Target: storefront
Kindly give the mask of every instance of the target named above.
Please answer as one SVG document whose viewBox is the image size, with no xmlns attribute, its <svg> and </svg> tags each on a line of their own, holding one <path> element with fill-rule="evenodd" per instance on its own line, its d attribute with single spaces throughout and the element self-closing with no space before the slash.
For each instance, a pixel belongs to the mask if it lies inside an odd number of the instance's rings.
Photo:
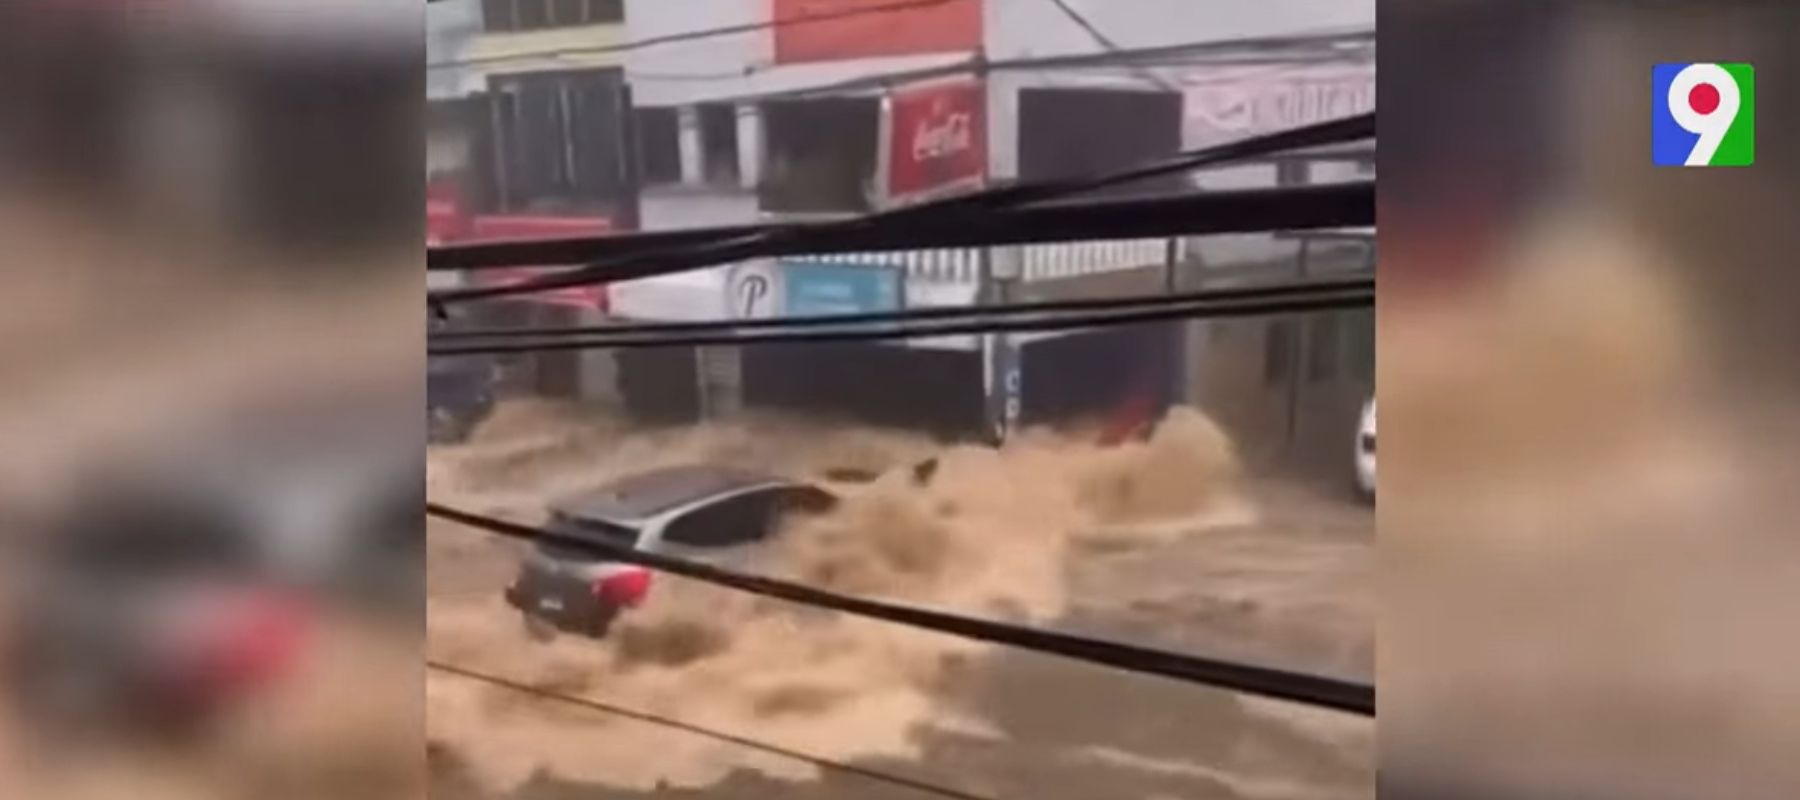
<svg viewBox="0 0 1800 800">
<path fill-rule="evenodd" d="M 901 86 L 875 96 L 773 102 L 762 107 L 768 146 L 761 201 L 764 214 L 778 218 L 845 214 L 892 208 L 977 188 L 986 182 L 985 85 L 966 76 Z M 743 404 L 929 431 L 955 438 L 987 437 L 984 367 L 980 336 L 891 341 L 769 345 L 745 348 L 742 358 Z M 981 254 L 974 248 L 787 258 L 778 262 L 779 313 L 790 317 L 888 312 L 925 306 L 972 305 L 979 295 Z"/>
<path fill-rule="evenodd" d="M 745 407 L 771 409 L 925 431 L 957 439 L 979 434 L 982 420 L 981 363 L 977 351 L 900 340 L 879 342 L 841 342 L 750 346 L 743 351 L 743 395 Z M 779 275 L 782 312 L 791 318 L 892 312 L 908 307 L 907 272 L 903 266 L 821 258 L 782 260 Z"/>
</svg>

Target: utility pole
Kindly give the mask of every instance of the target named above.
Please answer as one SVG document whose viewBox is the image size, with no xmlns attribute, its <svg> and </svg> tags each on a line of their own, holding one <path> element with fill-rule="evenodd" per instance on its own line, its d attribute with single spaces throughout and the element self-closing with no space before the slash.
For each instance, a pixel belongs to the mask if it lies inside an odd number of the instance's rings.
<svg viewBox="0 0 1800 800">
<path fill-rule="evenodd" d="M 1016 430 L 1022 410 L 1022 367 L 1019 345 L 1011 333 L 990 331 L 981 334 L 981 350 L 984 362 L 984 382 L 987 416 L 992 438 L 996 445 L 1003 444 Z M 982 247 L 979 252 L 980 289 L 976 301 L 981 307 L 1000 307 L 1013 301 L 1013 287 L 1020 277 L 1020 251 L 1015 247 L 999 251 L 992 247 Z"/>
<path fill-rule="evenodd" d="M 1193 400 L 1193 376 L 1194 337 L 1204 328 L 1205 323 L 1187 319 L 1175 323 L 1173 333 L 1171 375 L 1171 405 L 1187 404 Z M 1181 270 L 1184 266 L 1186 251 L 1183 240 L 1178 237 L 1171 237 L 1166 241 L 1164 288 L 1165 296 L 1173 296 L 1182 290 Z"/>
<path fill-rule="evenodd" d="M 984 410 L 988 438 L 996 447 L 1006 442 L 1017 428 L 1022 409 L 1022 367 L 1019 345 L 1011 333 L 989 331 L 978 334 L 978 344 L 983 363 Z M 1014 285 L 1022 279 L 1022 252 L 1019 246 L 1003 247 L 983 246 L 977 249 L 977 289 L 974 302 L 980 308 L 996 308 L 1015 301 Z M 994 149 L 997 145 L 993 123 L 995 107 L 991 82 L 993 74 L 983 52 L 973 65 L 973 73 L 983 88 L 984 99 L 981 121 L 986 133 L 982 138 L 988 151 L 985 155 L 984 183 L 991 183 L 994 173 Z"/>
</svg>

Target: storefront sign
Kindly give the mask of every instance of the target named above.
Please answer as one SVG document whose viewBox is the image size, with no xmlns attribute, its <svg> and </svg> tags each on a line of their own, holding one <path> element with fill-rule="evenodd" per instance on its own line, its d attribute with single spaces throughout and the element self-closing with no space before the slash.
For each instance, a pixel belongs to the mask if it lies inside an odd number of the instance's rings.
<svg viewBox="0 0 1800 800">
<path fill-rule="evenodd" d="M 776 266 L 765 261 L 756 261 L 737 265 L 730 269 L 726 283 L 728 312 L 734 317 L 741 319 L 763 319 L 779 316 L 782 312 L 779 289 L 780 277 Z"/>
<path fill-rule="evenodd" d="M 609 312 L 619 318 L 649 321 L 708 321 L 734 317 L 730 267 L 714 267 L 613 283 L 608 286 Z"/>
<path fill-rule="evenodd" d="M 957 80 L 898 90 L 888 100 L 885 127 L 883 133 L 883 158 L 884 198 L 891 203 L 902 203 L 961 188 L 980 186 L 986 173 L 987 156 L 985 114 L 985 94 L 982 83 L 972 80 Z"/>
<path fill-rule="evenodd" d="M 979 51 L 983 43 L 982 0 L 945 0 L 939 3 L 909 4 L 892 0 L 770 0 L 776 61 L 780 65 L 878 57 Z"/>
<path fill-rule="evenodd" d="M 897 310 L 901 305 L 901 274 L 899 270 L 877 266 L 820 262 L 783 263 L 783 278 L 786 314 L 790 316 L 822 316 L 879 312 Z"/>
<path fill-rule="evenodd" d="M 1375 110 L 1376 90 L 1373 69 L 1333 69 L 1275 79 L 1247 78 L 1241 81 L 1229 80 L 1227 76 L 1209 75 L 1186 91 L 1186 146 L 1199 147 L 1323 122 Z"/>
</svg>

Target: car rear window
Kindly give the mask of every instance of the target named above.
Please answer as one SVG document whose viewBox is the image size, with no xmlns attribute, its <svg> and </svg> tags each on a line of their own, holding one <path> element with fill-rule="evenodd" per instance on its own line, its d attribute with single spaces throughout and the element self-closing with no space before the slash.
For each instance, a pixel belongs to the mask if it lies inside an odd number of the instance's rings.
<svg viewBox="0 0 1800 800">
<path fill-rule="evenodd" d="M 570 537 L 631 547 L 636 545 L 639 537 L 639 531 L 629 527 L 596 520 L 575 518 L 557 513 L 552 520 L 552 530 Z M 568 549 L 548 545 L 545 549 Z"/>
<path fill-rule="evenodd" d="M 772 491 L 761 491 L 736 496 L 714 502 L 689 511 L 673 520 L 664 533 L 664 540 L 672 544 L 696 547 L 727 547 L 757 541 L 767 536 L 779 510 L 780 494 Z"/>
</svg>

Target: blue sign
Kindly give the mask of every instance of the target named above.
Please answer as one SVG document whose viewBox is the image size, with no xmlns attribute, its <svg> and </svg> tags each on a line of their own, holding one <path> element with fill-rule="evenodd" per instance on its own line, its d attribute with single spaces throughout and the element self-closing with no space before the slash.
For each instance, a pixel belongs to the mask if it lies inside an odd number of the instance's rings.
<svg viewBox="0 0 1800 800">
<path fill-rule="evenodd" d="M 791 316 L 821 316 L 866 313 L 898 310 L 901 306 L 901 272 L 897 269 L 866 265 L 823 262 L 784 262 L 782 275 L 785 294 L 784 314 Z"/>
</svg>

